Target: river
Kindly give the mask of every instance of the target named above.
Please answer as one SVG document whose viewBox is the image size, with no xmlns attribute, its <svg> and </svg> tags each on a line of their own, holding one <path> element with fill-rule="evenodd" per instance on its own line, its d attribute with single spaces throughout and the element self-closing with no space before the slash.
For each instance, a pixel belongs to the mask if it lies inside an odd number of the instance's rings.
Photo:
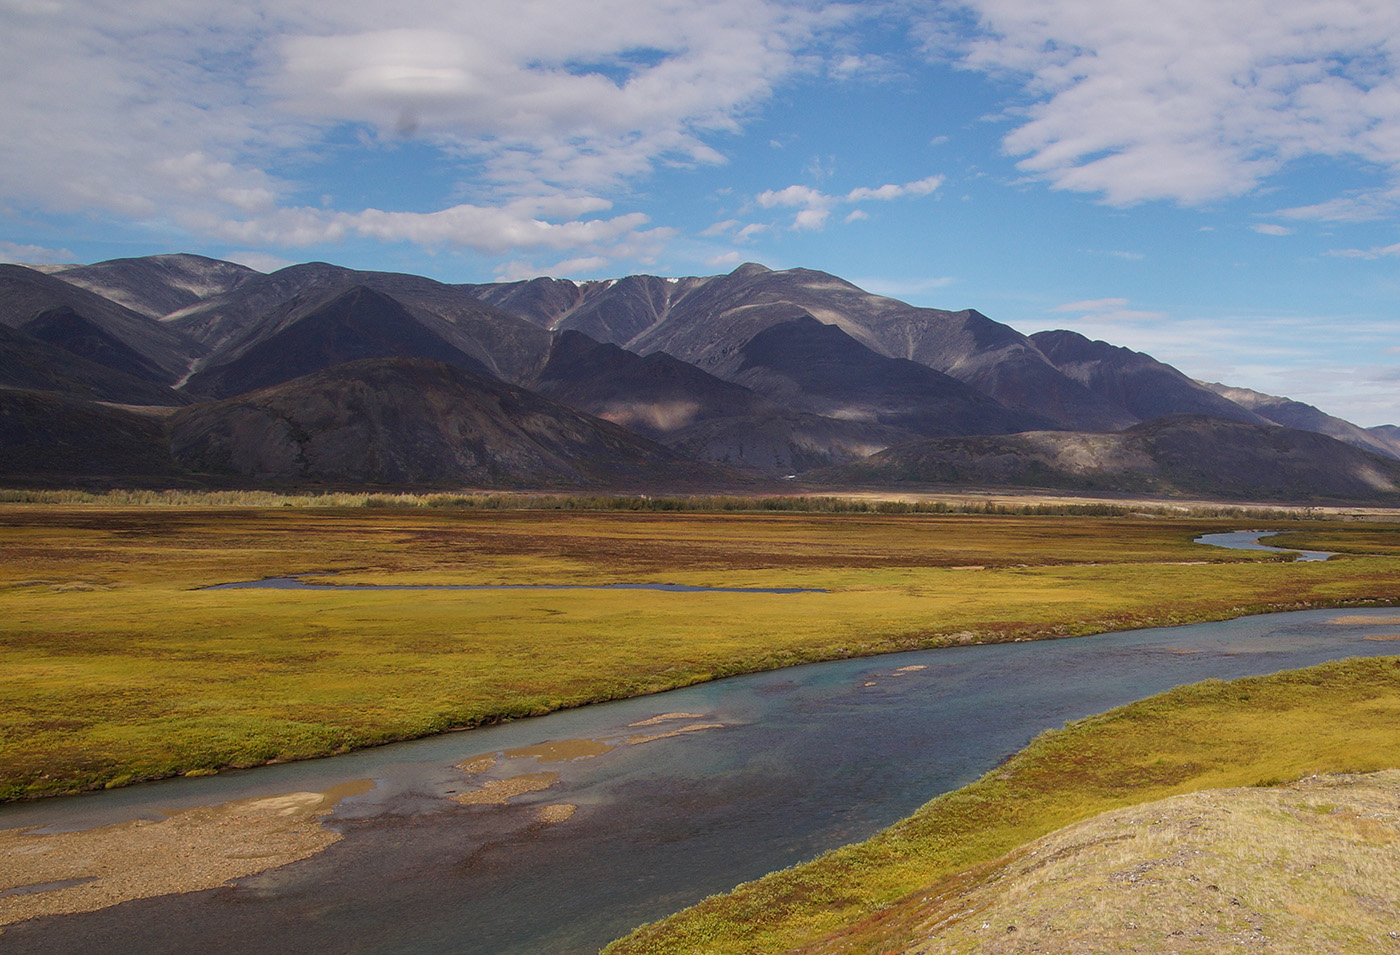
<svg viewBox="0 0 1400 955">
<path fill-rule="evenodd" d="M 798 667 L 336 757 L 0 808 L 0 828 L 38 825 L 60 830 L 93 827 L 257 795 L 327 789 L 369 779 L 374 787 L 342 801 L 327 823 L 346 837 L 317 856 L 218 889 L 130 902 L 92 913 L 43 918 L 9 926 L 0 940 L 4 952 L 283 953 L 315 951 L 420 955 L 572 955 L 591 952 L 639 924 L 838 845 L 866 838 L 938 794 L 971 782 L 1044 730 L 1184 683 L 1273 672 L 1339 658 L 1394 653 L 1395 643 L 1373 638 L 1397 632 L 1396 610 L 1302 612 L 1071 639 L 926 651 Z M 483 782 L 542 773 L 558 773 L 551 787 L 512 798 L 507 806 L 461 805 L 450 797 Z M 488 753 L 497 756 L 493 770 L 470 780 L 457 764 Z M 541 824 L 540 806 L 577 806 L 567 820 Z"/>
</svg>

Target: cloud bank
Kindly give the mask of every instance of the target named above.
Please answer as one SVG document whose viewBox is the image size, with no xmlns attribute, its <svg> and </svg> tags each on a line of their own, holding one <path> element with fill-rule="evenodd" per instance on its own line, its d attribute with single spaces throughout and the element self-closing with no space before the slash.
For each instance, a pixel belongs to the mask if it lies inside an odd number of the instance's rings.
<svg viewBox="0 0 1400 955">
<path fill-rule="evenodd" d="M 603 0 L 586 6 L 562 0 L 426 0 L 408 7 L 364 1 L 257 0 L 230 6 L 187 0 L 94 0 L 81 5 L 10 0 L 0 49 L 0 124 L 0 195 L 19 212 L 77 214 L 143 222 L 154 231 L 180 231 L 252 245 L 293 248 L 348 236 L 498 252 L 505 250 L 571 250 L 600 256 L 655 243 L 665 235 L 641 215 L 598 216 L 613 205 L 606 195 L 662 163 L 722 163 L 706 136 L 735 131 L 784 79 L 808 68 L 804 57 L 823 33 L 850 15 L 847 8 L 761 0 Z M 332 212 L 308 200 L 304 176 L 345 148 L 391 150 L 410 140 L 430 147 L 457 170 L 466 200 L 431 210 L 347 208 L 331 196 Z"/>
<path fill-rule="evenodd" d="M 1168 4 L 1145 0 L 967 0 L 961 21 L 943 17 L 920 24 L 927 48 L 968 68 L 1020 84 L 1024 103 L 1007 114 L 1014 126 L 1003 143 L 1025 172 L 1057 188 L 1095 194 L 1116 206 L 1163 199 L 1189 205 L 1248 194 L 1291 162 L 1315 156 L 1365 163 L 1389 184 L 1400 182 L 1400 6 L 1375 0 L 1182 0 Z M 1360 209 L 1373 202 L 1371 196 L 1355 196 L 1352 202 Z"/>
<path fill-rule="evenodd" d="M 1375 221 L 1400 209 L 1400 6 L 1380 0 L 1181 0 L 971 0 L 947 5 L 770 0 L 426 0 L 405 6 L 358 0 L 256 0 L 230 5 L 198 0 L 0 0 L 7 28 L 0 37 L 0 207 L 13 217 L 59 215 L 133 224 L 166 242 L 181 234 L 282 251 L 351 238 L 500 255 L 556 255 L 575 263 L 657 254 L 675 228 L 637 210 L 637 192 L 656 169 L 725 163 L 727 147 L 793 83 L 858 83 L 899 76 L 901 59 L 924 52 L 993 79 L 1003 93 L 1004 150 L 1030 179 L 1123 206 L 1153 200 L 1200 205 L 1260 191 L 1291 164 L 1318 159 L 1354 164 L 1374 183 L 1272 213 L 1287 221 Z M 323 173 L 347 156 L 368 157 L 419 149 L 444 171 L 436 195 L 391 201 L 327 193 Z M 945 181 L 937 177 L 833 193 L 800 184 L 756 195 L 758 208 L 792 210 L 789 229 L 819 231 L 842 205 L 849 223 L 869 216 L 862 204 L 930 194 Z M 775 224 L 754 223 L 749 238 Z"/>
</svg>

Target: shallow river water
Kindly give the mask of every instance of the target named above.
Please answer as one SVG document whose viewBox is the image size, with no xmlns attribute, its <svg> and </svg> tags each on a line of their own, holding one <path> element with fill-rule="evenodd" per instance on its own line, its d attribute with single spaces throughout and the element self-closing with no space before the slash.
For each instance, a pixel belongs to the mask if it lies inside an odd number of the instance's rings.
<svg viewBox="0 0 1400 955">
<path fill-rule="evenodd" d="M 360 953 L 505 955 L 587 953 L 636 926 L 755 877 L 874 833 L 940 793 L 972 781 L 1046 729 L 1188 682 L 1267 673 L 1343 657 L 1393 654 L 1400 617 L 1392 610 L 1303 612 L 1063 640 L 926 651 L 799 667 L 337 757 L 0 808 L 0 828 L 40 825 L 63 829 L 85 828 L 257 795 L 329 789 L 369 779 L 374 787 L 342 801 L 327 823 L 346 837 L 319 855 L 218 889 L 124 904 L 92 913 L 38 919 L 8 927 L 0 941 L 5 953 L 128 951 L 147 953 Z M 557 772 L 550 787 L 516 796 L 505 806 L 461 805 L 450 798 L 482 780 Z M 471 779 L 457 764 L 483 754 L 496 754 L 494 769 Z M 542 823 L 541 806 L 576 805 L 568 819 Z"/>
</svg>

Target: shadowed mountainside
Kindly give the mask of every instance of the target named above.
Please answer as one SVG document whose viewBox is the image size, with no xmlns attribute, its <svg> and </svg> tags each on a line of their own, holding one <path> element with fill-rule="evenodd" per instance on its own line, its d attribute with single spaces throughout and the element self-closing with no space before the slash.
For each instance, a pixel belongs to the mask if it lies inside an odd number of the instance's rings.
<svg viewBox="0 0 1400 955">
<path fill-rule="evenodd" d="M 1057 330 L 1035 333 L 1029 337 L 1058 370 L 1098 395 L 1129 412 L 1142 422 L 1173 414 L 1198 414 L 1255 424 L 1273 423 L 1294 425 L 1279 421 L 1272 422 L 1188 377 L 1173 367 L 1140 352 L 1090 339 L 1072 331 Z"/>
<path fill-rule="evenodd" d="M 191 376 L 184 388 L 191 393 L 222 399 L 277 384 L 348 362 L 371 358 L 410 357 L 429 358 L 481 374 L 489 374 L 485 366 L 422 325 L 399 301 L 363 286 L 354 286 L 344 291 L 294 300 L 266 318 L 260 333 L 221 348 L 216 359 Z"/>
<path fill-rule="evenodd" d="M 121 479 L 137 477 L 175 477 L 180 471 L 171 456 L 161 416 L 139 413 L 55 393 L 4 388 L 0 390 L 0 474 L 48 483 L 68 479 Z"/>
<path fill-rule="evenodd" d="M 1051 422 L 1041 416 L 1010 410 L 969 385 L 913 361 L 886 357 L 865 347 L 835 325 L 825 324 L 801 311 L 795 317 L 766 328 L 736 350 L 732 380 L 765 395 L 788 408 L 843 420 L 875 423 L 921 435 L 1006 433 L 1050 426 Z"/>
<path fill-rule="evenodd" d="M 1382 425 L 1364 429 L 1366 432 L 1382 442 L 1393 456 L 1400 457 L 1400 426 L 1392 425 Z"/>
<path fill-rule="evenodd" d="M 891 448 L 856 463 L 806 474 L 803 480 L 830 485 L 910 485 L 1013 486 L 1086 491 L 1126 492 L 1270 500 L 1396 500 L 1400 495 L 1400 462 L 1347 445 L 1323 435 L 1275 426 L 1262 426 L 1191 415 L 1166 417 L 1114 434 L 1035 432 L 1013 435 L 929 439 Z"/>
<path fill-rule="evenodd" d="M 776 407 L 747 388 L 723 380 L 660 352 L 643 357 L 612 344 L 600 343 L 575 330 L 555 334 L 546 362 L 528 386 L 541 394 L 659 441 L 697 423 L 721 418 L 776 413 Z"/>
<path fill-rule="evenodd" d="M 479 301 L 458 288 L 418 276 L 395 273 L 357 271 L 323 263 L 307 263 L 248 279 L 229 291 L 163 317 L 162 322 L 202 342 L 210 350 L 207 366 L 222 363 L 276 334 L 294 313 L 313 302 L 328 300 L 355 287 L 363 287 L 395 300 L 421 326 L 485 367 L 493 376 L 519 384 L 536 372 L 547 354 L 551 336 L 538 326 Z"/>
<path fill-rule="evenodd" d="M 914 436 L 903 430 L 882 425 L 800 413 L 779 413 L 756 416 L 723 418 L 700 422 L 670 436 L 666 443 L 679 452 L 716 464 L 754 470 L 776 476 L 793 477 L 814 468 L 851 462 L 888 447 L 912 440 Z"/>
<path fill-rule="evenodd" d="M 1388 468 L 1300 438 L 1260 445 L 1262 431 L 1222 431 L 1223 424 L 1295 426 L 1400 458 L 1400 430 L 1363 429 L 1295 401 L 1199 383 L 1146 355 L 1061 330 L 1026 336 L 977 312 L 920 308 L 870 293 L 825 272 L 744 265 L 725 275 L 668 279 L 644 275 L 582 283 L 556 279 L 457 287 L 415 275 L 353 270 L 315 261 L 266 274 L 201 256 L 168 255 L 38 269 L 0 265 L 0 385 L 130 405 L 169 405 L 257 393 L 350 363 L 387 359 L 426 359 L 538 392 L 534 397 L 606 419 L 668 446 L 673 454 L 784 478 L 838 465 L 859 466 L 861 483 L 939 483 L 1242 496 L 1374 499 L 1392 492 Z M 390 425 L 373 419 L 393 406 L 395 426 L 411 431 L 436 410 L 396 392 L 391 402 L 355 402 L 363 440 L 385 442 Z M 526 433 L 502 427 L 496 438 L 522 441 L 519 459 L 539 462 L 542 482 L 593 481 L 589 442 L 569 446 L 582 457 L 565 468 L 557 456 L 532 457 Z M 429 441 L 418 469 L 387 450 L 382 475 L 481 473 Z M 278 464 L 278 480 L 358 473 L 348 442 L 307 469 Z M 287 420 L 325 410 L 326 393 L 299 386 L 278 398 Z M 255 473 L 232 460 L 264 461 L 266 449 L 237 451 L 229 442 L 220 474 Z M 1143 430 L 1140 421 L 1168 421 L 1184 413 L 1211 416 L 1217 423 Z M 815 474 L 815 480 L 857 480 L 853 471 Z M 528 481 L 508 462 L 499 480 Z M 338 419 L 334 427 L 349 435 L 353 422 Z M 486 457 L 510 458 L 498 444 Z M 294 415 L 293 399 L 311 403 Z"/>
<path fill-rule="evenodd" d="M 24 332 L 0 325 L 0 387 L 57 392 L 76 398 L 131 405 L 178 406 L 189 403 L 189 399 L 165 385 L 122 372 L 79 356 Z"/>
<path fill-rule="evenodd" d="M 34 270 L 15 265 L 0 265 L 0 324 L 24 330 L 28 324 L 47 314 L 66 309 L 79 320 L 74 322 L 73 328 L 95 328 L 140 356 L 143 361 L 159 370 L 162 383 L 173 384 L 185 374 L 191 362 L 206 351 L 200 343 L 177 331 L 95 293 Z M 61 346 L 62 341 L 50 341 Z"/>
<path fill-rule="evenodd" d="M 69 306 L 63 305 L 40 313 L 23 326 L 23 333 L 70 353 L 74 356 L 103 366 L 111 370 L 152 383 L 166 383 L 168 379 L 166 372 L 122 340 L 111 334 L 97 324 L 80 315 Z"/>
<path fill-rule="evenodd" d="M 1351 445 L 1384 454 L 1390 457 L 1400 458 L 1400 446 L 1393 440 L 1387 440 L 1382 429 L 1364 429 L 1342 419 L 1326 414 L 1312 405 L 1286 398 L 1269 395 L 1248 389 L 1231 387 L 1216 383 L 1203 383 L 1206 387 L 1274 424 L 1325 434 Z"/>
<path fill-rule="evenodd" d="M 526 390 L 421 357 L 356 361 L 236 398 L 195 406 L 176 413 L 170 420 L 172 448 L 178 461 L 191 471 L 242 475 L 265 480 L 511 487 L 548 486 L 677 486 L 731 478 L 612 424 L 573 411 Z"/>
</svg>

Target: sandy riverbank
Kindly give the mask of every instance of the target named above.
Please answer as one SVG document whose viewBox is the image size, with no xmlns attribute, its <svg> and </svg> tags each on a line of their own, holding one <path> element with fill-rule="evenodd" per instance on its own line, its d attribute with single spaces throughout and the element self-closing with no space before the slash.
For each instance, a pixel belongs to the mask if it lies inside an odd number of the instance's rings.
<svg viewBox="0 0 1400 955">
<path fill-rule="evenodd" d="M 22 829 L 0 831 L 0 926 L 40 916 L 92 911 L 131 900 L 215 888 L 231 880 L 264 872 L 316 854 L 342 838 L 321 823 L 342 799 L 369 791 L 375 783 L 362 779 L 322 792 L 295 792 L 173 812 L 164 820 L 140 820 L 88 830 L 53 833 Z"/>
</svg>

